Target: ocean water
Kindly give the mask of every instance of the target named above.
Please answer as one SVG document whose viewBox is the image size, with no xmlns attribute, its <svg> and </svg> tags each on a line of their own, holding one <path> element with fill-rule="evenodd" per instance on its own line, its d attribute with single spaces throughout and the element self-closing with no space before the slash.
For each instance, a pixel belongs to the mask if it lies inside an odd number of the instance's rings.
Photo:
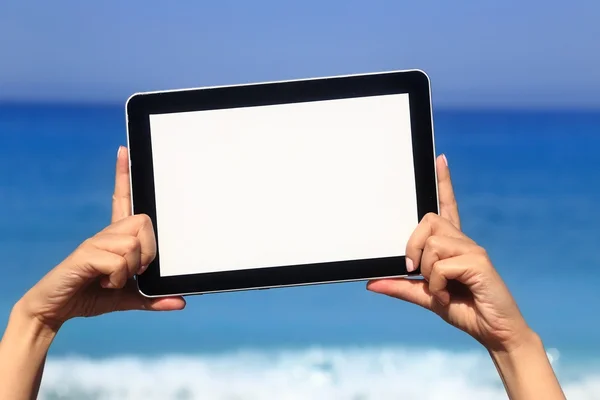
<svg viewBox="0 0 600 400">
<path fill-rule="evenodd" d="M 59 334 L 51 350 L 41 390 L 40 399 L 384 399 L 506 399 L 492 363 L 478 343 L 430 313 L 415 306 L 366 292 L 364 282 L 190 297 L 185 311 L 166 313 L 132 312 L 70 321 Z M 570 400 L 600 398 L 600 272 L 600 111 L 461 111 L 439 110 L 434 113 L 437 149 L 448 156 L 465 232 L 487 248 L 496 266 L 509 285 L 530 325 L 541 335 Z M 36 104 L 4 105 L 0 106 L 0 252 L 2 256 L 0 288 L 0 317 L 6 320 L 12 304 L 47 271 L 69 254 L 79 243 L 109 223 L 115 157 L 118 146 L 125 143 L 124 111 L 121 106 L 81 106 Z"/>
</svg>

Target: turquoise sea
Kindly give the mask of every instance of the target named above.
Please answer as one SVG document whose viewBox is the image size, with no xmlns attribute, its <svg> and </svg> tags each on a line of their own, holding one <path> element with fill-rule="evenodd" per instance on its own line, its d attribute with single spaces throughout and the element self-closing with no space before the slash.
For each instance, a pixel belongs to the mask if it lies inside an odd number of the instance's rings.
<svg viewBox="0 0 600 400">
<path fill-rule="evenodd" d="M 342 284 L 189 297 L 186 310 L 172 313 L 132 312 L 71 321 L 60 332 L 50 354 L 39 399 L 383 399 L 506 399 L 491 361 L 476 342 L 423 309 L 365 291 L 364 283 Z M 437 150 L 448 156 L 465 232 L 487 248 L 496 266 L 509 285 L 529 323 L 541 336 L 570 399 L 600 399 L 600 226 L 600 111 L 573 111 L 439 110 L 434 113 Z M 0 253 L 2 257 L 0 287 L 0 317 L 6 320 L 12 304 L 33 284 L 85 239 L 109 223 L 116 150 L 125 140 L 124 107 L 110 105 L 0 104 Z"/>
</svg>

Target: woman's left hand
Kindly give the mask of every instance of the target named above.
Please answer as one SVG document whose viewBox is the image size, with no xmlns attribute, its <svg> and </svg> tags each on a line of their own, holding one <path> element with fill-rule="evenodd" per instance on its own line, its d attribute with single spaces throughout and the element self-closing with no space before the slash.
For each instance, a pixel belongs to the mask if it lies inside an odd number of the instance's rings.
<svg viewBox="0 0 600 400">
<path fill-rule="evenodd" d="M 422 279 L 380 279 L 369 282 L 368 289 L 374 292 L 386 295 L 410 302 L 432 311 L 437 314 L 450 324 L 467 333 L 484 345 L 489 350 L 508 352 L 534 341 L 536 334 L 529 328 L 508 288 L 492 264 L 485 250 L 461 231 L 459 215 L 446 158 L 442 156 L 437 159 L 437 168 L 440 214 L 429 213 L 421 220 L 408 242 L 406 251 L 407 265 L 421 268 Z"/>
</svg>

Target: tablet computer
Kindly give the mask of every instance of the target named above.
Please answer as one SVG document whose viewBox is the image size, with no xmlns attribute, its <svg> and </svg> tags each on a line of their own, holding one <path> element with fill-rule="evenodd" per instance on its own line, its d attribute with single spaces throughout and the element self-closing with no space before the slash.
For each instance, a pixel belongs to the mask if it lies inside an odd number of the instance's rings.
<svg viewBox="0 0 600 400">
<path fill-rule="evenodd" d="M 154 224 L 158 253 L 144 274 L 136 278 L 140 292 L 146 296 L 184 295 L 361 280 L 376 278 L 406 276 L 405 249 L 408 239 L 422 217 L 429 212 L 438 212 L 434 141 L 429 78 L 420 69 L 250 84 L 142 93 L 135 94 L 128 99 L 126 106 L 133 212 L 147 214 Z"/>
</svg>

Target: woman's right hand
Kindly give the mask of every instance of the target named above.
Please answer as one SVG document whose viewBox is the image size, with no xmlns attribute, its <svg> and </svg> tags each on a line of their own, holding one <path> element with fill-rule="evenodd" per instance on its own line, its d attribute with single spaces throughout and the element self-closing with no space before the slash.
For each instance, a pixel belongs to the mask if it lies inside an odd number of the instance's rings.
<svg viewBox="0 0 600 400">
<path fill-rule="evenodd" d="M 427 214 L 421 221 L 409 240 L 406 251 L 407 265 L 416 268 L 420 266 L 424 280 L 406 279 L 380 279 L 369 282 L 367 288 L 372 291 L 390 296 L 419 305 L 436 313 L 449 323 L 471 335 L 489 350 L 510 351 L 533 338 L 535 334 L 528 326 L 507 287 L 493 266 L 485 250 L 462 232 L 446 159 L 443 155 L 437 159 L 438 184 L 441 214 Z"/>
<path fill-rule="evenodd" d="M 156 251 L 156 241 L 151 219 L 145 215 L 132 215 L 127 149 L 121 147 L 117 156 L 115 183 L 112 211 L 112 224 L 84 242 L 69 256 L 32 287 L 15 306 L 15 310 L 26 318 L 41 322 L 43 328 L 52 334 L 56 332 L 65 321 L 75 317 L 89 317 L 117 311 L 135 310 L 166 311 L 183 309 L 186 304 L 182 297 L 146 298 L 140 294 L 133 276 L 142 274 L 155 257 Z"/>
</svg>

